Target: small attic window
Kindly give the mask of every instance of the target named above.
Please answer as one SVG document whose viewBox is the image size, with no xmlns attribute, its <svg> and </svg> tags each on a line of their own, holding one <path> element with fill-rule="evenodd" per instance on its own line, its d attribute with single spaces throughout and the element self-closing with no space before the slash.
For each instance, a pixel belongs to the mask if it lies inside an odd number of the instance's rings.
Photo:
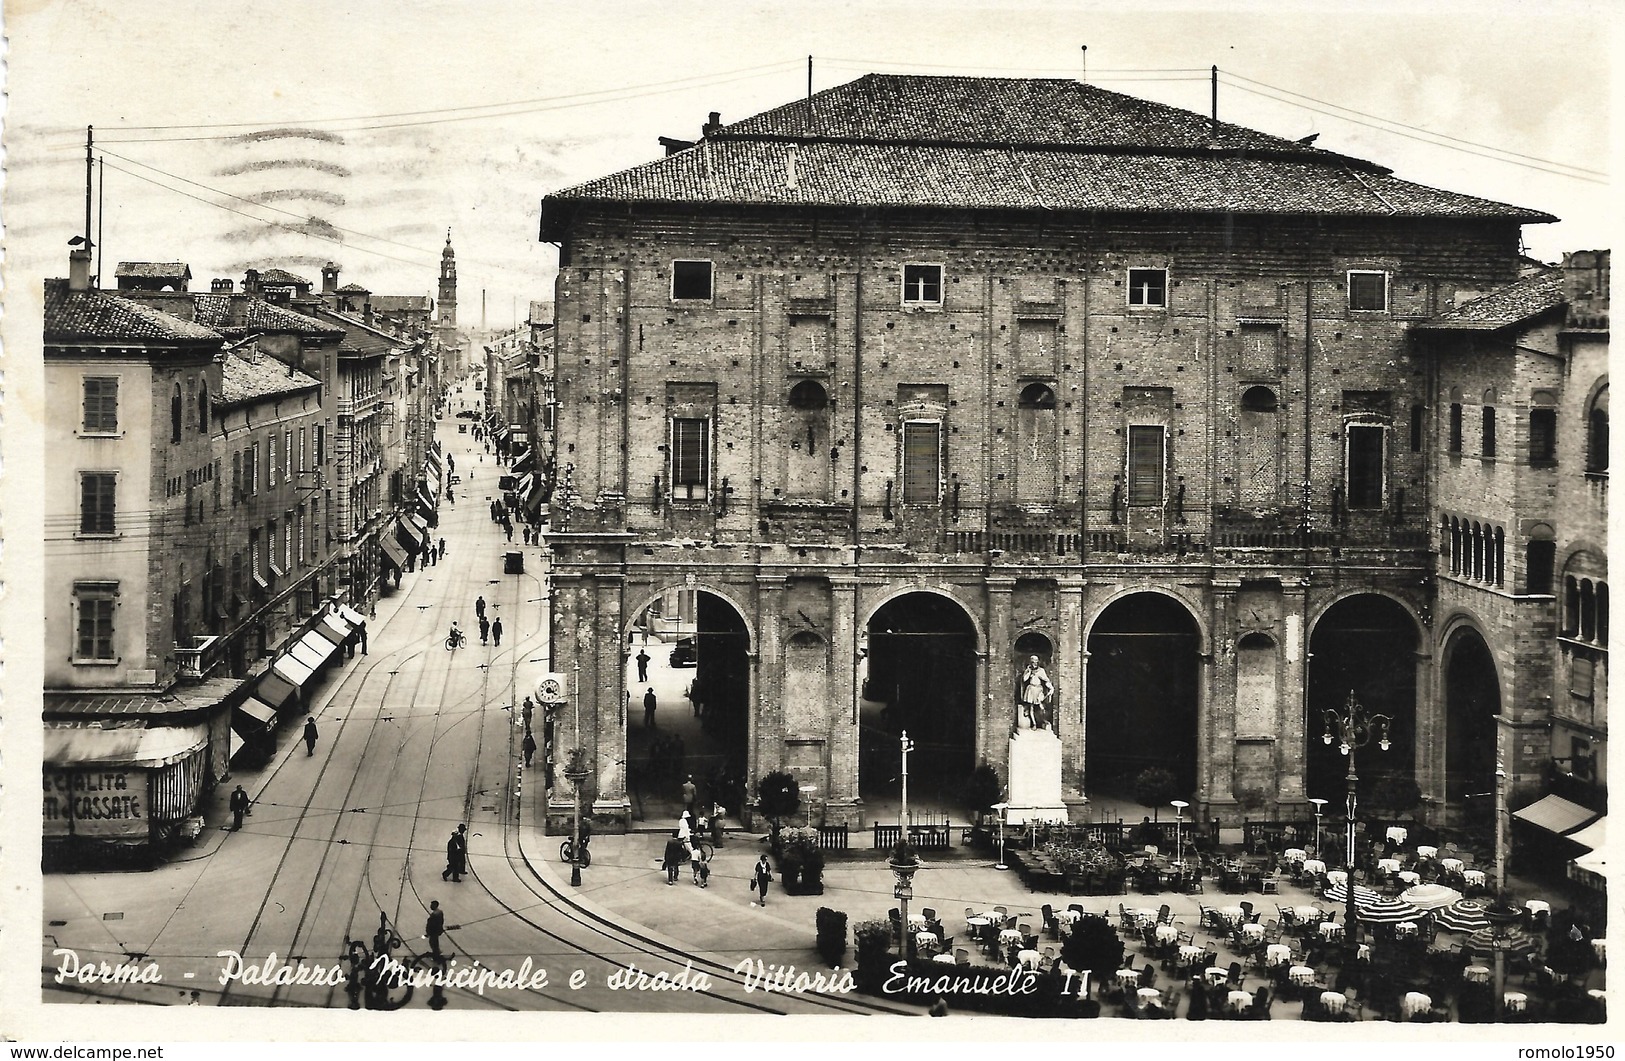
<svg viewBox="0 0 1625 1061">
<path fill-rule="evenodd" d="M 691 301 L 709 301 L 713 296 L 713 263 L 705 260 L 675 260 L 673 264 L 672 273 L 671 296 L 674 301 L 682 300 Z"/>
<path fill-rule="evenodd" d="M 942 265 L 911 263 L 903 266 L 902 299 L 903 305 L 942 305 L 942 294 L 943 270 Z"/>
<path fill-rule="evenodd" d="M 1140 307 L 1165 307 L 1167 303 L 1167 269 L 1129 269 L 1128 274 L 1128 305 Z"/>
</svg>

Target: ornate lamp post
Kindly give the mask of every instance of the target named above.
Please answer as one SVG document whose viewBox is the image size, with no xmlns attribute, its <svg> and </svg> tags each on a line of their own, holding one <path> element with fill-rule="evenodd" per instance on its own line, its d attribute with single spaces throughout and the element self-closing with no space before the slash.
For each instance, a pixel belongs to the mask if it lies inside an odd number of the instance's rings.
<svg viewBox="0 0 1625 1061">
<path fill-rule="evenodd" d="M 999 858 L 993 869 L 1001 871 L 1007 871 L 1009 867 L 1005 862 L 1004 855 L 1008 803 L 1000 802 L 990 808 L 999 812 Z"/>
<path fill-rule="evenodd" d="M 1186 800 L 1172 800 L 1171 805 L 1176 811 L 1176 854 L 1175 865 L 1181 879 L 1180 891 L 1184 892 L 1183 879 L 1185 875 L 1183 863 L 1182 846 L 1182 820 L 1183 810 L 1190 805 Z"/>
<path fill-rule="evenodd" d="M 1315 823 L 1316 830 L 1315 835 L 1314 856 L 1317 860 L 1323 858 L 1322 851 L 1322 816 L 1324 807 L 1328 801 L 1323 798 L 1312 798 L 1308 800 L 1314 805 Z"/>
<path fill-rule="evenodd" d="M 915 746 L 905 730 L 901 732 L 900 742 L 901 752 L 901 797 L 900 824 L 906 841 L 910 835 L 911 823 L 908 812 L 908 756 Z"/>
<path fill-rule="evenodd" d="M 914 957 L 914 941 L 910 930 L 908 902 L 912 897 L 912 878 L 919 868 L 919 860 L 912 845 L 905 837 L 894 848 L 888 864 L 895 877 L 894 897 L 899 901 L 900 926 L 902 955 L 907 959 Z"/>
<path fill-rule="evenodd" d="M 1507 903 L 1504 896 L 1498 894 L 1497 898 L 1484 912 L 1484 917 L 1489 921 L 1493 936 L 1493 1021 L 1501 1022 L 1505 1008 L 1505 954 L 1509 945 L 1511 929 L 1521 916 L 1519 910 Z"/>
<path fill-rule="evenodd" d="M 1386 751 L 1392 747 L 1389 737 L 1390 715 L 1368 714 L 1351 690 L 1341 711 L 1329 708 L 1322 710 L 1325 727 L 1322 735 L 1323 743 L 1333 745 L 1335 735 L 1339 750 L 1348 760 L 1346 804 L 1347 827 L 1346 864 L 1345 969 L 1352 967 L 1358 952 L 1355 889 L 1355 837 L 1357 802 L 1356 752 L 1367 745 L 1375 738 L 1381 750 Z"/>
<path fill-rule="evenodd" d="M 574 806 L 571 857 L 571 885 L 578 888 L 581 884 L 581 792 L 589 773 L 586 767 L 584 753 L 580 747 L 570 749 L 563 776 L 572 784 Z"/>
</svg>

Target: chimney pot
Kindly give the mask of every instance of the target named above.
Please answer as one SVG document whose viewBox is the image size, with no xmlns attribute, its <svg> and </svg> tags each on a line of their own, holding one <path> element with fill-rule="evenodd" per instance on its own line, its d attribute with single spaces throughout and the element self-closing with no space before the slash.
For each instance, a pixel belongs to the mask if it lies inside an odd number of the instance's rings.
<svg viewBox="0 0 1625 1061">
<path fill-rule="evenodd" d="M 70 250 L 69 259 L 69 291 L 86 291 L 90 289 L 90 266 L 92 255 L 91 251 L 85 248 Z"/>
</svg>

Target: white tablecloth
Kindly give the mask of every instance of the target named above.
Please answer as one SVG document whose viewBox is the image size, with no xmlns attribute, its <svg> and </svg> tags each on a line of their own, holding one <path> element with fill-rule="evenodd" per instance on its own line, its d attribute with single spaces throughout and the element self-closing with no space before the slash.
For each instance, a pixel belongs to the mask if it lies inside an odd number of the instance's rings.
<svg viewBox="0 0 1625 1061">
<path fill-rule="evenodd" d="M 948 953 L 937 954 L 932 957 L 933 961 L 945 964 L 955 964 L 956 960 L 955 955 Z"/>
<path fill-rule="evenodd" d="M 1544 900 L 1532 899 L 1525 902 L 1525 908 L 1531 915 L 1540 914 L 1545 914 L 1550 912 L 1550 904 Z"/>
<path fill-rule="evenodd" d="M 1480 887 L 1485 886 L 1487 880 L 1485 870 L 1470 869 L 1463 872 L 1464 881 L 1467 885 Z"/>
<path fill-rule="evenodd" d="M 1321 994 L 1320 999 L 1322 1007 L 1326 1012 L 1336 1014 L 1342 1013 L 1346 1006 L 1347 999 L 1342 993 L 1334 991 L 1326 991 Z"/>
<path fill-rule="evenodd" d="M 1219 913 L 1230 920 L 1232 924 L 1240 920 L 1244 915 L 1244 911 L 1242 907 L 1238 906 L 1228 906 L 1219 909 Z"/>
<path fill-rule="evenodd" d="M 1408 921 L 1399 923 L 1394 926 L 1394 931 L 1396 938 L 1408 938 L 1416 936 L 1419 932 L 1419 926 L 1417 923 Z"/>
<path fill-rule="evenodd" d="M 1031 949 L 1023 949 L 1017 953 L 1017 964 L 1023 966 L 1030 968 L 1035 969 L 1039 966 L 1041 956 L 1039 951 Z"/>
<path fill-rule="evenodd" d="M 925 924 L 927 920 L 923 913 L 911 913 L 909 916 L 909 924 L 912 926 Z"/>
<path fill-rule="evenodd" d="M 1323 861 L 1319 859 L 1307 859 L 1302 866 L 1305 873 L 1318 875 L 1325 872 L 1326 868 Z"/>
<path fill-rule="evenodd" d="M 1508 991 L 1503 993 L 1503 1002 L 1505 1009 L 1509 1012 L 1521 1012 L 1527 1009 L 1527 996 L 1520 992 Z"/>
<path fill-rule="evenodd" d="M 1401 870 L 1396 875 L 1399 881 L 1409 887 L 1413 887 L 1420 883 L 1420 876 L 1417 872 L 1408 870 Z"/>
<path fill-rule="evenodd" d="M 1283 852 L 1284 859 L 1288 862 L 1304 862 L 1307 858 L 1307 853 L 1304 849 L 1298 848 L 1289 848 Z"/>
<path fill-rule="evenodd" d="M 1469 965 L 1463 969 L 1463 980 L 1476 983 L 1488 983 L 1490 978 L 1490 970 L 1487 966 Z"/>
<path fill-rule="evenodd" d="M 1248 992 L 1241 990 L 1232 990 L 1227 997 L 1228 1006 L 1231 1012 L 1241 1012 L 1250 1007 L 1253 1001 L 1253 996 Z"/>
<path fill-rule="evenodd" d="M 1135 918 L 1136 922 L 1142 927 L 1148 926 L 1156 923 L 1160 912 L 1156 909 L 1146 908 L 1142 908 L 1130 911 L 1130 915 Z"/>
<path fill-rule="evenodd" d="M 1294 907 L 1294 913 L 1300 922 L 1319 922 L 1323 916 L 1321 911 L 1318 907 L 1307 905 Z"/>
<path fill-rule="evenodd" d="M 1176 926 L 1169 924 L 1159 924 L 1155 930 L 1155 939 L 1161 943 L 1173 942 L 1178 940 L 1179 930 Z"/>
<path fill-rule="evenodd" d="M 1312 967 L 1302 966 L 1291 966 L 1288 971 L 1288 977 L 1291 982 L 1298 985 L 1308 985 L 1313 983 L 1315 978 L 1315 971 Z"/>
<path fill-rule="evenodd" d="M 1439 861 L 1441 868 L 1449 872 L 1461 872 L 1464 868 L 1464 864 L 1460 858 L 1446 858 Z"/>
<path fill-rule="evenodd" d="M 1387 840 L 1399 845 L 1404 845 L 1408 836 L 1408 831 L 1405 827 L 1393 826 L 1387 827 L 1385 835 Z"/>
<path fill-rule="evenodd" d="M 1204 952 L 1202 947 L 1189 944 L 1179 946 L 1179 956 L 1182 962 L 1188 965 L 1200 959 Z"/>
<path fill-rule="evenodd" d="M 1055 917 L 1058 922 L 1065 923 L 1074 923 L 1080 919 L 1082 915 L 1079 911 L 1068 909 L 1055 911 Z"/>
<path fill-rule="evenodd" d="M 1285 944 L 1268 944 L 1265 951 L 1265 965 L 1271 968 L 1286 964 L 1291 960 L 1291 948 Z"/>
<path fill-rule="evenodd" d="M 1344 933 L 1344 925 L 1329 921 L 1320 923 L 1318 930 L 1320 937 L 1327 941 L 1334 941 L 1342 938 Z"/>
<path fill-rule="evenodd" d="M 1406 993 L 1401 1002 L 1401 1013 L 1404 1018 L 1408 1019 L 1421 1014 L 1431 1012 L 1432 1000 L 1429 995 L 1419 992 L 1412 991 Z"/>
<path fill-rule="evenodd" d="M 1139 970 L 1127 968 L 1117 970 L 1115 974 L 1115 979 L 1117 983 L 1125 988 L 1138 983 L 1141 974 Z"/>
<path fill-rule="evenodd" d="M 1265 934 L 1265 926 L 1255 923 L 1249 923 L 1241 926 L 1241 930 L 1244 936 L 1253 939 L 1261 939 Z"/>
<path fill-rule="evenodd" d="M 1222 982 L 1228 979 L 1228 974 L 1227 970 L 1216 966 L 1211 966 L 1204 970 L 1204 976 L 1209 983 L 1217 983 Z"/>
<path fill-rule="evenodd" d="M 1013 942 L 1022 942 L 1025 938 L 1019 929 L 1004 929 L 1000 931 L 999 937 L 1000 943 Z"/>
<path fill-rule="evenodd" d="M 1161 996 L 1160 991 L 1154 988 L 1146 987 L 1142 987 L 1137 990 L 1137 996 L 1142 1004 L 1159 1001 Z"/>
<path fill-rule="evenodd" d="M 1438 850 L 1436 846 L 1423 845 L 1419 845 L 1417 849 L 1418 856 L 1424 858 L 1432 858 L 1436 856 Z"/>
<path fill-rule="evenodd" d="M 1347 872 L 1343 870 L 1332 870 L 1326 872 L 1325 877 L 1327 885 L 1336 885 L 1346 883 L 1348 876 Z"/>
<path fill-rule="evenodd" d="M 1388 873 L 1396 873 L 1400 871 L 1401 867 L 1400 859 L 1392 858 L 1382 858 L 1377 861 L 1377 866 L 1379 870 Z"/>
<path fill-rule="evenodd" d="M 928 953 L 934 953 L 940 945 L 940 938 L 934 933 L 927 931 L 920 931 L 915 933 L 916 950 Z"/>
</svg>

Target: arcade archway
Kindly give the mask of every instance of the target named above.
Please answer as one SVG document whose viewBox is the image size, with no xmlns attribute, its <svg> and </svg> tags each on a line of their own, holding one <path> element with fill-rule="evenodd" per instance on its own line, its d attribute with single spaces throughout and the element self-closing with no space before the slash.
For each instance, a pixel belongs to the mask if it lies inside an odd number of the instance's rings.
<svg viewBox="0 0 1625 1061">
<path fill-rule="evenodd" d="M 1324 709 L 1342 710 L 1351 691 L 1366 713 L 1390 716 L 1390 749 L 1382 752 L 1374 742 L 1356 753 L 1360 800 L 1375 811 L 1400 809 L 1392 805 L 1401 789 L 1415 784 L 1416 622 L 1397 601 L 1375 594 L 1358 594 L 1339 601 L 1330 607 L 1316 625 L 1310 641 L 1311 654 L 1305 724 L 1307 796 L 1327 799 L 1332 808 L 1344 805 L 1348 764 L 1336 741 L 1326 744 Z"/>
<path fill-rule="evenodd" d="M 1146 592 L 1129 595 L 1110 604 L 1093 624 L 1088 640 L 1087 712 L 1085 774 L 1088 791 L 1132 799 L 1135 778 L 1148 767 L 1162 767 L 1173 773 L 1178 792 L 1194 793 L 1196 787 L 1200 630 L 1186 607 L 1164 594 Z"/>
<path fill-rule="evenodd" d="M 867 658 L 863 661 L 860 739 L 860 791 L 867 802 L 888 805 L 901 795 L 901 735 L 905 730 L 914 746 L 909 759 L 910 805 L 956 816 L 964 813 L 958 793 L 975 763 L 977 662 L 978 635 L 969 616 L 956 602 L 935 593 L 913 591 L 887 602 L 874 613 L 867 626 Z M 922 821 L 922 812 L 915 811 L 913 820 Z"/>
<path fill-rule="evenodd" d="M 648 604 L 636 617 L 626 644 L 627 742 L 628 788 L 635 818 L 673 822 L 682 809 L 682 785 L 692 774 L 702 803 L 720 802 L 735 819 L 743 808 L 749 769 L 750 638 L 745 620 L 729 601 L 704 589 L 670 589 Z M 645 698 L 655 696 L 652 717 Z"/>
<path fill-rule="evenodd" d="M 1466 627 L 1451 635 L 1445 647 L 1445 794 L 1448 801 L 1487 821 L 1493 804 L 1498 738 L 1496 721 L 1502 706 L 1495 662 L 1480 632 Z"/>
</svg>

